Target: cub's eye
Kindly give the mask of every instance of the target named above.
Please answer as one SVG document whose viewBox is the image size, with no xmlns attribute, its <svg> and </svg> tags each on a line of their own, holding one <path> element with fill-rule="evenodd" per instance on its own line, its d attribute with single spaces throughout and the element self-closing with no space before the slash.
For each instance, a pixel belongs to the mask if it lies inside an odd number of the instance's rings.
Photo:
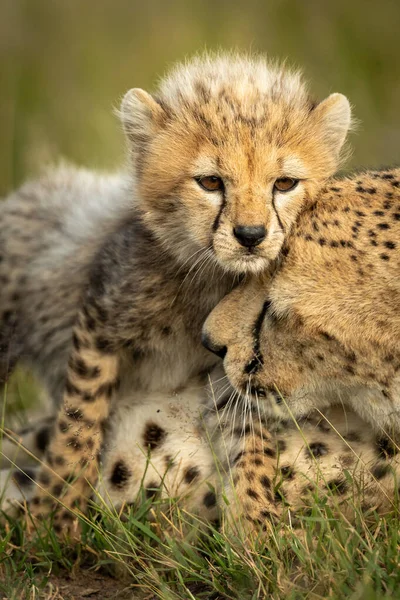
<svg viewBox="0 0 400 600">
<path fill-rule="evenodd" d="M 286 192 L 291 190 L 294 189 L 300 181 L 292 178 L 280 178 L 275 181 L 274 185 L 274 189 L 281 192 Z"/>
<path fill-rule="evenodd" d="M 205 176 L 196 178 L 197 183 L 204 189 L 211 192 L 224 190 L 224 185 L 222 179 L 216 176 Z"/>
</svg>

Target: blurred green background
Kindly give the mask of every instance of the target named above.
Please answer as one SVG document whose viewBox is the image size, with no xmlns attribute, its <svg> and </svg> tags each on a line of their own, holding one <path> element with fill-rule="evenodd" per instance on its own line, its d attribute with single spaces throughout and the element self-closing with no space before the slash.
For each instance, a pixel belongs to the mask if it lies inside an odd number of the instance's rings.
<svg viewBox="0 0 400 600">
<path fill-rule="evenodd" d="M 334 0 L 248 0 L 240 2 L 215 0 L 0 0 L 0 196 L 34 173 L 44 164 L 63 157 L 80 164 L 109 169 L 118 166 L 123 158 L 124 147 L 121 131 L 113 110 L 126 90 L 134 86 L 151 89 L 159 76 L 175 62 L 205 48 L 233 48 L 266 52 L 272 57 L 288 58 L 289 62 L 302 67 L 315 95 L 321 98 L 334 91 L 345 93 L 353 104 L 362 125 L 352 139 L 354 150 L 352 165 L 379 165 L 396 163 L 400 143 L 400 0 Z"/>
</svg>

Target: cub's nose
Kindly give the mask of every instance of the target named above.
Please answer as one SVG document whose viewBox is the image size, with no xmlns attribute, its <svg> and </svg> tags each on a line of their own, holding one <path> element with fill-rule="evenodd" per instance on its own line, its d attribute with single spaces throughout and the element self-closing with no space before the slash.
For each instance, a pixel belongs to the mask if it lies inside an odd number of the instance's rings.
<svg viewBox="0 0 400 600">
<path fill-rule="evenodd" d="M 264 225 L 249 226 L 243 225 L 237 225 L 233 230 L 235 236 L 241 245 L 247 247 L 253 247 L 258 245 L 265 239 L 266 235 L 266 230 Z"/>
</svg>

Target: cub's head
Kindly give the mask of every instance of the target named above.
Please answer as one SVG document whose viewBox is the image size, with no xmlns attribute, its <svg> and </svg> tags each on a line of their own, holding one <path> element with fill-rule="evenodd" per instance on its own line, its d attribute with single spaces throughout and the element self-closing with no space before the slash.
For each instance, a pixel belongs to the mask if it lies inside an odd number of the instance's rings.
<svg viewBox="0 0 400 600">
<path fill-rule="evenodd" d="M 137 88 L 129 91 L 123 99 L 120 114 L 128 140 L 138 193 L 138 203 L 147 225 L 180 262 L 190 264 L 207 259 L 232 273 L 261 272 L 276 257 L 292 224 L 307 201 L 337 169 L 343 144 L 350 125 L 350 105 L 344 95 L 334 94 L 318 104 L 312 101 L 298 73 L 269 64 L 264 59 L 228 56 L 198 58 L 178 67 L 162 81 L 155 96 Z"/>
</svg>

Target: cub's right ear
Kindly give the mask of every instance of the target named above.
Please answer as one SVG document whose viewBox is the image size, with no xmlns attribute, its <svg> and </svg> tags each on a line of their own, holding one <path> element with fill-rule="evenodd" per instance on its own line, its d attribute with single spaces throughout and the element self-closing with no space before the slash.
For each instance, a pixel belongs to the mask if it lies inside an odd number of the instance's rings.
<svg viewBox="0 0 400 600">
<path fill-rule="evenodd" d="M 128 91 L 123 98 L 120 109 L 119 114 L 126 136 L 133 144 L 139 146 L 149 140 L 162 125 L 166 118 L 166 113 L 159 103 L 148 93 L 139 88 L 135 88 Z"/>
</svg>

